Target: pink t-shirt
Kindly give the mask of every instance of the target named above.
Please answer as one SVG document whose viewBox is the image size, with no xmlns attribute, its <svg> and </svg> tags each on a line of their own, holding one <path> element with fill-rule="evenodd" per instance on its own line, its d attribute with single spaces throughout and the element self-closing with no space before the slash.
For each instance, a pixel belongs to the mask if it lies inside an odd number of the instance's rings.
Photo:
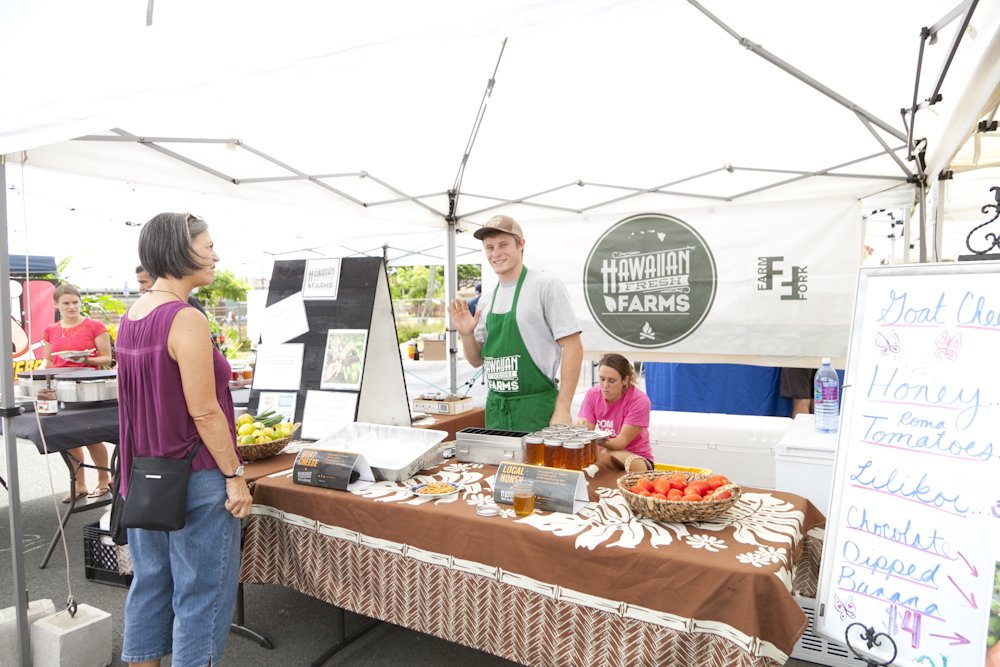
<svg viewBox="0 0 1000 667">
<path fill-rule="evenodd" d="M 647 395 L 634 386 L 630 387 L 621 399 L 610 405 L 605 401 L 599 386 L 594 386 L 586 394 L 578 417 L 586 419 L 588 423 L 594 423 L 597 429 L 614 432 L 611 437 L 617 437 L 624 425 L 641 427 L 639 434 L 626 446 L 626 450 L 652 461 L 653 457 L 649 441 L 648 429 L 651 409 L 651 402 Z"/>
<path fill-rule="evenodd" d="M 96 338 L 100 335 L 107 332 L 106 325 L 86 317 L 81 324 L 71 328 L 63 328 L 59 321 L 46 328 L 43 335 L 43 340 L 49 343 L 51 352 L 74 351 L 81 351 L 91 349 L 96 349 Z M 75 363 L 52 354 L 53 368 L 70 367 L 89 367 L 85 364 Z M 97 356 L 96 352 L 90 356 Z"/>
</svg>

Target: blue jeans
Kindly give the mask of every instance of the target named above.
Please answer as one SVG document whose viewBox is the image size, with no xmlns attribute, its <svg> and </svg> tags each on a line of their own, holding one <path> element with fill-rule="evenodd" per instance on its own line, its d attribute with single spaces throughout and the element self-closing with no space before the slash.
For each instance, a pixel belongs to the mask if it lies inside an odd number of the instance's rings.
<svg viewBox="0 0 1000 667">
<path fill-rule="evenodd" d="M 223 507 L 227 497 L 225 479 L 217 468 L 190 473 L 185 527 L 178 531 L 168 532 L 128 529 L 128 539 L 134 576 L 125 605 L 125 628 L 121 660 L 127 662 L 139 662 L 157 659 L 172 653 L 171 664 L 175 667 L 204 667 L 218 664 L 233 618 L 238 582 L 240 555 L 240 521 Z"/>
</svg>

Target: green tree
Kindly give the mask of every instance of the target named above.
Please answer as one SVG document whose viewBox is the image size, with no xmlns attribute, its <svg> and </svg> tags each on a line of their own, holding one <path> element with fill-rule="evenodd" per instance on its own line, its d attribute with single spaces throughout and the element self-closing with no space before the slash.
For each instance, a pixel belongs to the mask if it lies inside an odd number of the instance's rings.
<svg viewBox="0 0 1000 667">
<path fill-rule="evenodd" d="M 211 307 L 217 305 L 219 301 L 226 300 L 240 301 L 245 300 L 247 291 L 249 287 L 243 280 L 235 276 L 229 268 L 215 272 L 213 283 L 208 286 L 199 287 L 195 292 L 195 296 L 207 307 Z"/>
<path fill-rule="evenodd" d="M 428 266 L 402 266 L 388 268 L 392 299 L 422 299 L 427 297 L 429 270 Z M 481 277 L 481 265 L 464 264 L 457 267 L 458 281 Z M 435 288 L 431 297 L 444 297 L 444 266 L 437 265 L 436 272 Z"/>
</svg>

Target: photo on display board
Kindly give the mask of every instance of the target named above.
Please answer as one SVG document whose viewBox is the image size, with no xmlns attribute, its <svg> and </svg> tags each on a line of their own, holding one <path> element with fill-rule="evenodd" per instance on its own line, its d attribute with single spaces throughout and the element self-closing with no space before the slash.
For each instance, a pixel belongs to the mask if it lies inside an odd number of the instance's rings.
<svg viewBox="0 0 1000 667">
<path fill-rule="evenodd" d="M 988 623 L 985 667 L 1000 667 L 1000 553 L 994 553 L 994 567 L 992 573 L 993 577 L 992 581 L 989 618 Z"/>
<path fill-rule="evenodd" d="M 356 329 L 342 329 L 340 330 L 328 330 L 328 334 L 320 388 L 326 390 L 360 390 L 368 331 Z"/>
</svg>

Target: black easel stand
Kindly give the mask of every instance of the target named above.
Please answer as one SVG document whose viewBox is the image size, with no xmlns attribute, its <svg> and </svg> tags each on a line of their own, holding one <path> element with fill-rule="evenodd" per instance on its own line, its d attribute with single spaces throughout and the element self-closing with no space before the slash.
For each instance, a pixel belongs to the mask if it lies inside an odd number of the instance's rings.
<svg viewBox="0 0 1000 667">
<path fill-rule="evenodd" d="M 845 642 L 855 657 L 866 662 L 868 667 L 884 667 L 891 664 L 895 660 L 897 653 L 897 648 L 893 639 L 885 633 L 880 632 L 876 633 L 873 627 L 868 627 L 861 623 L 856 622 L 849 625 L 845 631 Z M 864 632 L 858 636 L 865 641 L 868 649 L 878 646 L 881 647 L 882 643 L 878 637 L 884 637 L 892 645 L 893 653 L 891 657 L 885 662 L 876 662 L 871 658 L 861 655 L 851 644 L 851 629 L 856 626 L 864 629 Z"/>
</svg>

